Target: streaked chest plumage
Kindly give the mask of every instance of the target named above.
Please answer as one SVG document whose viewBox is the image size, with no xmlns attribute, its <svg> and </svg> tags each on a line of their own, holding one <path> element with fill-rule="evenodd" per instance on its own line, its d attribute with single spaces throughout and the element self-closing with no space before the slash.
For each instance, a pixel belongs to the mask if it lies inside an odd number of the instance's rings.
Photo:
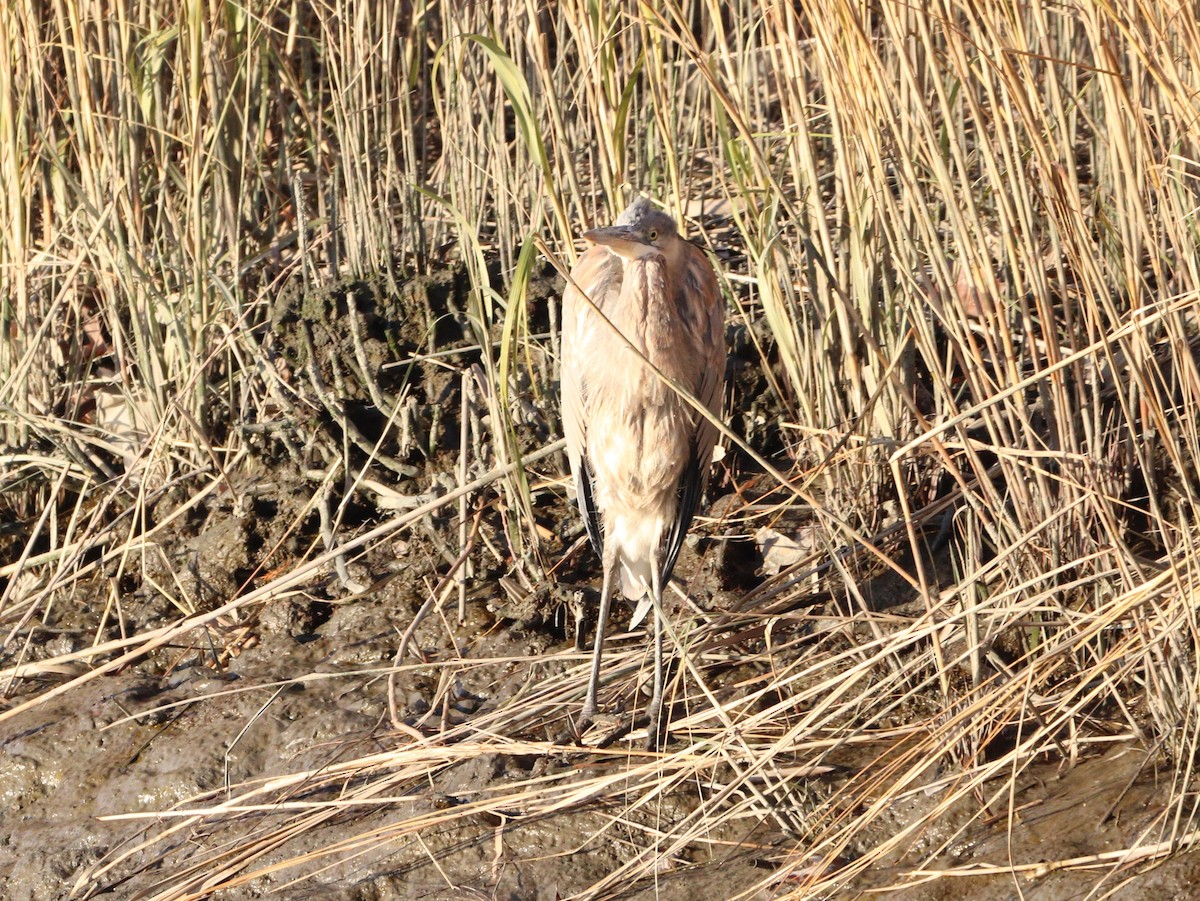
<svg viewBox="0 0 1200 901">
<path fill-rule="evenodd" d="M 606 325 L 590 310 L 580 317 L 582 339 L 578 362 L 584 386 L 584 406 L 588 419 L 587 454 L 592 463 L 598 502 L 601 510 L 624 506 L 671 505 L 694 427 L 696 413 L 656 371 L 687 387 L 695 383 L 702 358 L 701 337 L 685 321 L 676 299 L 665 292 L 663 257 L 652 256 L 625 265 L 622 279 L 612 281 L 601 297 L 593 297 L 599 309 L 628 341 L 628 345 Z"/>
</svg>

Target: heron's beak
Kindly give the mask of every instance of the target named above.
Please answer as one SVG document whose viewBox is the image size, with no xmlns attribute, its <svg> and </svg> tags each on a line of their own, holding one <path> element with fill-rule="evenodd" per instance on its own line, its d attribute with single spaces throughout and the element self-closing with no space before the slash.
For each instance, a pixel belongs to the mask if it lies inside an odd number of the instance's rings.
<svg viewBox="0 0 1200 901">
<path fill-rule="evenodd" d="M 626 226 L 610 226 L 590 230 L 584 233 L 583 238 L 594 244 L 608 246 L 613 252 L 628 259 L 636 259 L 651 253 L 659 252 L 653 245 L 646 241 L 643 235 L 636 229 Z"/>
</svg>

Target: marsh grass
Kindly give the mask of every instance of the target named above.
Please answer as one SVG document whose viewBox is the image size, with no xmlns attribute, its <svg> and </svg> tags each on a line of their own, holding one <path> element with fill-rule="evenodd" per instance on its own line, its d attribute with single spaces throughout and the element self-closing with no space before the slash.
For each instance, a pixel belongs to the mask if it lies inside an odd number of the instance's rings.
<svg viewBox="0 0 1200 901">
<path fill-rule="evenodd" d="M 462 463 L 456 483 L 503 495 L 514 557 L 543 570 L 509 392 L 555 350 L 524 321 L 535 245 L 569 269 L 581 227 L 611 218 L 638 188 L 659 197 L 709 249 L 745 264 L 721 269 L 736 327 L 756 336 L 785 441 L 769 463 L 785 475 L 780 507 L 735 509 L 719 526 L 742 533 L 807 503 L 820 551 L 685 635 L 674 746 L 655 758 L 614 757 L 615 770 L 573 781 L 541 778 L 476 803 L 542 817 L 603 799 L 631 811 L 688 782 L 707 786 L 693 812 L 580 897 L 607 897 L 722 824 L 743 817 L 773 820 L 795 843 L 762 885 L 784 883 L 797 897 L 829 891 L 880 861 L 902 859 L 915 875 L 940 849 L 901 853 L 940 812 L 967 801 L 993 811 L 1034 760 L 1072 760 L 1120 737 L 1157 749 L 1176 768 L 1162 816 L 1136 846 L 1080 864 L 1123 870 L 1195 845 L 1197 475 L 1200 121 L 1200 32 L 1187 3 L 730 3 L 566 3 L 192 6 L 8 3 L 0 12 L 0 436 L 0 514 L 11 527 L 0 608 L 7 680 L 83 662 L 90 669 L 7 710 L 0 721 L 213 619 L 171 586 L 159 586 L 183 619 L 165 628 L 107 639 L 120 602 L 97 615 L 94 646 L 58 659 L 26 659 L 37 630 L 94 573 L 143 570 L 153 536 L 218 490 L 248 455 L 246 424 L 271 420 L 284 400 L 262 342 L 270 307 L 283 286 L 384 273 L 391 283 L 460 259 L 474 288 L 467 315 L 485 353 L 481 386 L 492 426 L 489 457 Z M 346 804 L 408 789 L 467 755 L 544 753 L 529 737 L 579 703 L 582 665 L 477 721 L 345 764 L 358 785 Z M 187 898 L 253 877 L 255 860 L 331 814 L 276 806 L 279 782 L 216 801 L 197 799 L 147 847 L 188 829 L 236 822 L 250 804 L 275 810 L 274 826 L 163 874 L 158 898 Z M 324 546 L 265 586 L 225 600 L 224 613 L 296 587 L 354 547 L 411 526 L 410 512 L 362 535 L 329 528 Z M 856 744 L 878 751 L 833 797 L 794 805 L 795 787 L 839 750 Z M 869 846 L 862 842 L 890 802 L 918 790 L 937 799 L 923 815 Z M 917 601 L 887 616 L 868 601 L 879 572 L 893 573 Z M 478 812 L 469 803 L 361 840 L 398 840 Z M 733 660 L 759 674 L 731 691 L 717 676 Z M 832 596 L 816 629 L 809 614 L 814 579 Z M 345 778 L 337 768 L 294 776 L 310 789 Z M 734 483 L 759 470 L 748 447 L 727 472 Z M 634 648 L 610 656 L 613 674 L 637 671 Z M 365 471 L 348 456 L 322 464 L 359 479 Z M 402 398 L 378 397 L 384 420 L 398 423 Z M 547 406 L 553 385 L 529 388 Z"/>
</svg>

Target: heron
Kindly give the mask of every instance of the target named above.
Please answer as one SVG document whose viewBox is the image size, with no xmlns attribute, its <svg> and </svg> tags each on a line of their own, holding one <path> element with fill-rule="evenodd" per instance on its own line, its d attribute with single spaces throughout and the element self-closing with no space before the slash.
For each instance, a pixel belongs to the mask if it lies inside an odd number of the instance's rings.
<svg viewBox="0 0 1200 901">
<path fill-rule="evenodd" d="M 578 502 L 590 542 L 602 562 L 602 581 L 590 675 L 580 723 L 588 726 L 596 716 L 604 635 L 616 576 L 626 599 L 651 603 L 654 615 L 654 679 L 649 711 L 651 745 L 657 741 L 664 691 L 662 596 L 704 490 L 719 429 L 673 386 L 678 385 L 719 420 L 726 364 L 724 305 L 714 269 L 703 251 L 680 236 L 675 220 L 640 197 L 620 215 L 614 225 L 588 230 L 583 237 L 592 245 L 573 268 L 563 300 L 561 364 L 561 407 L 568 454 Z M 581 609 L 577 611 L 576 649 L 583 650 Z"/>
</svg>

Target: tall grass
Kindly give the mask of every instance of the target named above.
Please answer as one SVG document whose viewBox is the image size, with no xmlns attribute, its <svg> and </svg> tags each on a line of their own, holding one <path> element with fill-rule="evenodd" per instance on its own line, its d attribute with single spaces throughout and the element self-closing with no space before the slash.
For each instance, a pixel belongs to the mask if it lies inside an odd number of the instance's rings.
<svg viewBox="0 0 1200 901">
<path fill-rule="evenodd" d="M 771 463 L 788 474 L 785 496 L 808 499 L 823 555 L 813 562 L 837 627 L 805 638 L 812 572 L 785 571 L 742 600 L 741 613 L 695 627 L 677 691 L 690 712 L 675 725 L 683 744 L 621 782 L 537 783 L 495 802 L 551 816 L 574 798 L 619 797 L 631 806 L 687 780 L 720 782 L 688 818 L 652 842 L 664 854 L 734 816 L 773 817 L 796 835 L 796 895 L 821 892 L 895 854 L 934 816 L 969 797 L 997 800 L 1038 755 L 1076 757 L 1103 731 L 1160 747 L 1181 774 L 1144 859 L 1196 844 L 1190 766 L 1197 744 L 1195 583 L 1200 211 L 1200 29 L 1188 3 L 754 3 L 603 4 L 568 0 L 552 4 L 201 5 L 8 3 L 0 12 L 0 431 L 4 445 L 0 508 L 25 541 L 2 570 L 5 652 L 15 667 L 36 620 L 101 558 L 134 565 L 147 528 L 186 511 L 246 455 L 245 422 L 271 418 L 260 328 L 282 286 L 385 273 L 393 283 L 439 265 L 452 242 L 474 286 L 469 316 L 481 346 L 499 326 L 510 345 L 483 362 L 493 397 L 508 397 L 510 369 L 531 353 L 554 354 L 520 322 L 533 237 L 565 268 L 581 227 L 610 219 L 639 188 L 653 192 L 707 247 L 744 261 L 721 276 L 741 325 L 760 335 L 785 446 Z M 582 680 L 556 682 L 485 722 L 360 764 L 423 778 L 449 764 L 428 745 L 468 739 L 493 753 L 526 753 L 535 711 L 566 710 Z M 876 762 L 801 817 L 782 802 L 805 773 L 854 743 L 879 748 Z M 507 414 L 494 416 L 494 459 L 521 537 L 537 545 Z M 863 844 L 889 801 L 917 788 L 938 793 L 927 814 L 877 844 Z M 870 602 L 879 571 L 898 573 L 918 605 L 887 616 Z M 759 662 L 770 675 L 732 694 L 714 677 L 731 655 Z M 602 897 L 656 866 L 649 852 L 583 896 Z M 185 870 L 160 897 L 180 897 L 199 877 Z M 932 761 L 953 776 L 931 786 L 922 781 Z M 791 636 L 779 646 L 742 637 L 747 633 Z M 195 813 L 198 822 L 226 817 L 220 806 Z"/>
</svg>

